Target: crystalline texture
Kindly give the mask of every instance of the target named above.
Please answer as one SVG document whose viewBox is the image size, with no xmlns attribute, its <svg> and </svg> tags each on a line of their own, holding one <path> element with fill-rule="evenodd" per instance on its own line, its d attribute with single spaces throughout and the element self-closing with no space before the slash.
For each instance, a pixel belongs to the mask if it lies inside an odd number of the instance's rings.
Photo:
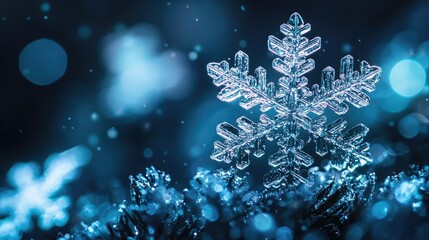
<svg viewBox="0 0 429 240">
<path fill-rule="evenodd" d="M 298 13 L 293 13 L 288 22 L 280 26 L 280 30 L 284 35 L 283 40 L 273 36 L 268 36 L 268 49 L 278 57 L 273 60 L 272 67 L 284 76 L 277 80 L 278 86 L 272 82 L 267 82 L 266 69 L 257 66 L 254 76 L 249 74 L 249 56 L 240 50 L 235 56 L 234 65 L 231 69 L 226 61 L 209 63 L 206 70 L 216 86 L 222 87 L 217 97 L 222 101 L 229 102 L 240 99 L 239 105 L 246 110 L 259 105 L 261 112 L 273 111 L 275 116 L 271 118 L 265 114 L 261 114 L 260 121 L 256 123 L 244 117 L 237 119 L 238 128 L 225 122 L 218 125 L 217 132 L 226 141 L 222 142 L 216 141 L 211 159 L 228 163 L 235 159 L 237 168 L 244 169 L 249 165 L 251 155 L 259 158 L 265 155 L 265 140 L 275 141 L 280 148 L 277 152 L 268 157 L 268 164 L 274 168 L 264 178 L 264 186 L 269 187 L 292 187 L 303 183 L 310 184 L 304 175 L 306 168 L 313 164 L 313 158 L 303 151 L 304 142 L 299 135 L 301 131 L 305 131 L 312 136 L 316 146 L 316 153 L 321 156 L 327 155 L 335 169 L 352 171 L 357 167 L 370 162 L 369 146 L 363 139 L 369 130 L 362 123 L 346 131 L 347 122 L 340 118 L 326 125 L 326 117 L 314 118 L 314 114 L 322 116 L 327 107 L 337 114 L 345 114 L 348 110 L 350 105 L 360 108 L 368 105 L 370 99 L 364 91 L 369 92 L 373 91 L 381 75 L 381 69 L 362 60 L 360 71 L 354 71 L 354 60 L 352 56 L 348 55 L 341 59 L 339 77 L 335 80 L 335 70 L 331 67 L 327 67 L 322 71 L 321 86 L 315 84 L 309 88 L 307 78 L 303 76 L 315 68 L 315 61 L 307 57 L 321 48 L 321 37 L 316 37 L 310 40 L 303 36 L 311 30 L 310 24 L 304 22 L 302 18 Z"/>
</svg>

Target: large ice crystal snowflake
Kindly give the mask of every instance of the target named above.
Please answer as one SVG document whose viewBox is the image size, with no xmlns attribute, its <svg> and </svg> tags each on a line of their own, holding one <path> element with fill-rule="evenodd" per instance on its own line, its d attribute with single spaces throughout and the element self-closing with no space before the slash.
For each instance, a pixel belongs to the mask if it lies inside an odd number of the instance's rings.
<svg viewBox="0 0 429 240">
<path fill-rule="evenodd" d="M 69 217 L 67 209 L 70 205 L 70 198 L 66 195 L 61 195 L 60 192 L 66 184 L 74 180 L 78 177 L 79 169 L 89 161 L 90 157 L 90 151 L 84 147 L 79 146 L 64 152 L 50 156 L 45 163 L 45 170 L 43 175 L 39 176 L 39 166 L 36 162 L 22 163 L 17 163 L 8 172 L 7 177 L 8 183 L 16 189 L 14 190 L 0 190 L 0 239 L 17 239 L 21 237 L 22 233 L 29 231 L 33 228 L 32 218 L 36 218 L 40 228 L 46 230 L 56 226 L 64 226 L 68 221 Z"/>
<path fill-rule="evenodd" d="M 259 158 L 265 154 L 265 139 L 269 141 L 275 140 L 280 150 L 268 157 L 268 163 L 273 169 L 263 177 L 265 187 L 297 186 L 302 183 L 309 183 L 305 176 L 305 168 L 313 164 L 313 158 L 303 150 L 305 142 L 298 136 L 302 130 L 307 132 L 315 142 L 317 155 L 324 156 L 330 152 L 330 163 L 335 169 L 353 171 L 356 167 L 364 165 L 371 161 L 368 142 L 362 142 L 368 131 L 367 127 L 361 123 L 346 131 L 347 120 L 340 118 L 328 124 L 325 115 L 315 119 L 314 115 L 322 115 L 327 107 L 339 115 L 344 114 L 349 110 L 347 103 L 359 108 L 369 105 L 370 97 L 363 91 L 372 92 L 375 88 L 375 83 L 379 81 L 381 74 L 381 69 L 376 66 L 371 66 L 365 61 L 361 62 L 360 72 L 354 70 L 354 61 L 352 56 L 348 55 L 341 59 L 339 79 L 335 79 L 335 70 L 331 67 L 327 67 L 322 71 L 321 86 L 314 84 L 311 88 L 307 87 L 309 81 L 304 75 L 316 67 L 313 59 L 307 57 L 321 48 L 321 37 L 316 37 L 310 40 L 303 36 L 310 31 L 310 24 L 304 22 L 299 13 L 293 13 L 286 24 L 281 24 L 280 31 L 286 36 L 281 40 L 273 36 L 268 37 L 268 49 L 280 58 L 273 59 L 272 65 L 274 69 L 283 75 L 278 81 L 278 88 L 273 82 L 267 83 L 266 70 L 261 67 L 256 68 L 254 76 L 249 73 L 249 57 L 242 50 L 236 53 L 234 67 L 230 68 L 228 62 L 212 63 L 207 64 L 207 71 L 216 86 L 224 86 L 218 95 L 219 99 L 226 102 L 231 102 L 241 97 L 240 106 L 247 110 L 260 104 L 261 116 L 258 124 L 243 116 L 237 119 L 238 129 L 226 121 L 217 126 L 217 132 L 225 141 L 215 141 L 214 146 L 214 151 L 210 158 L 214 160 L 229 163 L 236 157 L 236 168 L 245 169 L 250 163 L 250 153 Z M 271 117 L 265 113 L 273 108 L 275 116 Z"/>
</svg>

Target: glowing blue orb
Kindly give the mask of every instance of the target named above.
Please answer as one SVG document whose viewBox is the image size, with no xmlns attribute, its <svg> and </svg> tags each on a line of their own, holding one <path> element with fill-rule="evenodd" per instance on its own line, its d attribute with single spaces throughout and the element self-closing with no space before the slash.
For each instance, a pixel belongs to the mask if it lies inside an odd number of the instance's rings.
<svg viewBox="0 0 429 240">
<path fill-rule="evenodd" d="M 372 213 L 373 217 L 380 220 L 386 217 L 388 213 L 389 209 L 389 203 L 388 203 L 385 201 L 380 201 L 376 203 L 375 203 L 372 208 L 371 211 L 371 215 Z"/>
<path fill-rule="evenodd" d="M 416 115 L 414 114 L 410 114 L 408 115 L 402 119 L 400 121 L 398 125 L 398 129 L 401 135 L 406 138 L 410 139 L 415 137 L 416 136 L 417 136 L 420 131 L 420 122 Z"/>
<path fill-rule="evenodd" d="M 44 2 L 40 5 L 40 9 L 43 13 L 44 11 L 45 13 L 50 11 L 51 7 L 49 3 L 45 2 Z"/>
<path fill-rule="evenodd" d="M 145 148 L 143 153 L 145 158 L 151 158 L 153 155 L 153 150 L 150 148 Z"/>
<path fill-rule="evenodd" d="M 390 83 L 393 90 L 398 94 L 404 97 L 412 97 L 418 94 L 424 87 L 426 79 L 426 74 L 425 70 L 421 64 L 415 61 L 411 60 L 403 60 L 395 64 L 390 73 Z"/>
<path fill-rule="evenodd" d="M 89 145 L 94 146 L 98 145 L 99 143 L 99 137 L 95 134 L 90 134 L 87 139 Z"/>
<path fill-rule="evenodd" d="M 78 37 L 82 39 L 89 39 L 92 35 L 92 30 L 90 26 L 86 25 L 82 25 L 78 27 L 77 32 Z"/>
<path fill-rule="evenodd" d="M 344 43 L 342 46 L 342 51 L 345 53 L 350 53 L 352 50 L 352 45 L 349 43 Z"/>
<path fill-rule="evenodd" d="M 247 44 L 247 41 L 243 39 L 241 41 L 240 39 L 239 46 L 242 48 L 246 48 Z"/>
<path fill-rule="evenodd" d="M 358 240 L 362 239 L 363 235 L 364 235 L 364 231 L 360 225 L 358 224 L 352 224 L 348 229 L 346 235 L 346 239 L 349 240 Z"/>
<path fill-rule="evenodd" d="M 256 215 L 253 220 L 253 224 L 256 230 L 260 231 L 261 232 L 265 232 L 270 230 L 274 227 L 275 223 L 274 220 L 271 215 L 264 213 L 260 213 Z"/>
<path fill-rule="evenodd" d="M 414 196 L 418 195 L 418 190 L 415 184 L 405 181 L 395 188 L 394 193 L 395 198 L 399 203 L 404 204 L 408 204 Z"/>
<path fill-rule="evenodd" d="M 206 204 L 202 209 L 202 216 L 207 219 L 207 220 L 212 222 L 216 221 L 219 217 L 219 215 L 217 210 L 213 205 L 209 204 Z"/>
<path fill-rule="evenodd" d="M 293 231 L 289 228 L 284 226 L 277 229 L 276 234 L 276 239 L 279 240 L 293 240 Z"/>
<path fill-rule="evenodd" d="M 91 115 L 91 120 L 94 121 L 98 121 L 99 117 L 97 113 L 95 112 L 94 111 Z"/>
<path fill-rule="evenodd" d="M 23 76 L 34 84 L 43 86 L 51 84 L 63 76 L 67 67 L 67 55 L 64 49 L 59 44 L 52 40 L 46 39 L 39 39 L 27 45 L 22 51 L 19 58 L 20 70 Z"/>
<path fill-rule="evenodd" d="M 410 102 L 410 100 L 411 99 L 402 97 L 396 94 L 391 94 L 393 95 L 386 96 L 381 100 L 380 104 L 383 109 L 384 110 L 391 113 L 397 113 L 402 111 L 406 109 L 408 106 Z"/>
<path fill-rule="evenodd" d="M 118 131 L 114 128 L 113 127 L 111 128 L 107 131 L 107 135 L 110 139 L 114 139 L 117 138 L 118 134 Z"/>
<path fill-rule="evenodd" d="M 197 60 L 198 56 L 198 53 L 194 52 L 196 51 L 192 51 L 188 54 L 188 58 L 192 61 L 193 61 Z"/>
</svg>

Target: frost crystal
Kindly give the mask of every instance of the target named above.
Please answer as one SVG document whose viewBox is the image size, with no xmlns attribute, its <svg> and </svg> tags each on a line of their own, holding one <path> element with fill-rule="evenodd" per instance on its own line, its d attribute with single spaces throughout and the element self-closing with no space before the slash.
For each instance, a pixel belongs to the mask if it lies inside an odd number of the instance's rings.
<svg viewBox="0 0 429 240">
<path fill-rule="evenodd" d="M 135 177 L 130 177 L 130 188 L 131 202 L 124 201 L 119 207 L 115 219 L 108 216 L 99 215 L 100 219 L 89 224 L 81 223 L 72 231 L 72 239 L 255 239 L 255 236 L 264 236 L 268 239 L 275 227 L 287 223 L 295 238 L 300 239 L 309 231 L 320 230 L 330 238 L 338 238 L 345 224 L 363 207 L 369 203 L 372 197 L 375 184 L 375 174 L 352 176 L 332 176 L 327 180 L 320 182 L 311 186 L 301 185 L 294 192 L 277 189 L 265 189 L 261 191 L 251 190 L 247 175 L 239 176 L 236 169 L 232 167 L 225 170 L 220 169 L 213 171 L 199 168 L 189 183 L 189 187 L 182 190 L 170 186 L 171 179 L 169 174 L 151 167 L 146 169 L 146 174 L 139 174 Z M 231 232 L 237 232 L 241 234 L 232 238 Z M 64 234 L 57 240 L 65 240 Z"/>
<path fill-rule="evenodd" d="M 307 57 L 321 48 L 321 37 L 316 37 L 310 40 L 303 36 L 310 31 L 310 24 L 304 22 L 299 13 L 293 13 L 286 24 L 281 24 L 280 31 L 286 36 L 281 40 L 273 36 L 268 37 L 268 49 L 280 58 L 273 59 L 272 65 L 275 70 L 283 75 L 278 81 L 278 87 L 272 82 L 267 83 L 266 70 L 261 67 L 256 68 L 254 76 L 249 73 L 249 56 L 240 50 L 235 56 L 234 67 L 230 68 L 228 62 L 212 63 L 207 64 L 207 71 L 216 86 L 224 86 L 217 96 L 221 101 L 230 102 L 240 98 L 240 106 L 247 110 L 260 104 L 261 113 L 259 124 L 243 116 L 237 119 L 238 128 L 226 122 L 220 123 L 217 127 L 217 132 L 225 141 L 215 141 L 214 150 L 211 156 L 213 160 L 229 163 L 236 157 L 236 168 L 245 169 L 250 163 L 251 152 L 257 158 L 261 158 L 265 153 L 265 140 L 271 141 L 275 140 L 279 148 L 277 152 L 268 157 L 268 163 L 273 169 L 263 177 L 265 187 L 297 186 L 302 183 L 309 184 L 309 180 L 305 176 L 306 168 L 313 164 L 313 158 L 303 150 L 305 142 L 299 136 L 302 130 L 307 132 L 315 142 L 317 155 L 324 156 L 329 153 L 331 166 L 340 171 L 346 170 L 350 171 L 371 161 L 368 142 L 362 142 L 368 131 L 367 127 L 361 123 L 345 131 L 347 121 L 341 118 L 327 124 L 327 118 L 323 116 L 316 118 L 315 115 L 322 115 L 327 107 L 339 115 L 344 114 L 348 111 L 348 103 L 359 108 L 369 105 L 370 97 L 363 91 L 372 92 L 375 88 L 375 84 L 380 80 L 381 70 L 378 66 L 371 66 L 365 61 L 361 61 L 360 72 L 354 70 L 354 61 L 352 56 L 348 55 L 341 59 L 339 77 L 335 80 L 335 70 L 331 67 L 327 67 L 322 71 L 321 86 L 314 84 L 311 88 L 307 87 L 309 81 L 304 75 L 316 67 L 313 59 Z M 274 116 L 270 117 L 267 111 L 272 109 Z"/>
<path fill-rule="evenodd" d="M 10 185 L 16 188 L 16 190 L 4 190 L 0 191 L 0 216 L 5 217 L 0 219 L 0 239 L 16 239 L 21 237 L 22 233 L 29 231 L 33 228 L 32 218 L 36 218 L 40 228 L 47 230 L 55 226 L 63 226 L 67 223 L 69 218 L 67 209 L 70 205 L 70 199 L 68 196 L 59 194 L 66 184 L 77 178 L 78 169 L 84 165 L 89 161 L 90 155 L 89 150 L 83 147 L 76 147 L 67 151 L 50 156 L 45 163 L 45 172 L 39 177 L 39 168 L 38 164 L 33 162 L 27 163 L 17 163 L 8 171 L 7 179 Z"/>
</svg>

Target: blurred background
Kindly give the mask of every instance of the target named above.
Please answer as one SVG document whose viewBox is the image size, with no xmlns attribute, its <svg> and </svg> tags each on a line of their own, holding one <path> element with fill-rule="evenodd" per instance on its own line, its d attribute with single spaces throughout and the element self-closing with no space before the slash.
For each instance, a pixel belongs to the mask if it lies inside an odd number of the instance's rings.
<svg viewBox="0 0 429 240">
<path fill-rule="evenodd" d="M 234 122 L 236 118 L 247 113 L 235 103 L 224 103 L 215 98 L 219 89 L 214 86 L 206 73 L 206 63 L 231 59 L 239 49 L 249 54 L 251 70 L 263 65 L 268 71 L 268 80 L 275 81 L 270 68 L 273 55 L 267 51 L 267 36 L 272 35 L 282 37 L 278 27 L 295 11 L 313 26 L 307 37 L 321 36 L 323 48 L 313 55 L 317 67 L 308 76 L 310 84 L 319 83 L 321 70 L 328 65 L 338 69 L 340 59 L 347 54 L 353 55 L 356 61 L 364 60 L 383 68 L 383 75 L 375 92 L 371 93 L 371 105 L 362 109 L 352 109 L 345 117 L 351 125 L 362 122 L 371 129 L 367 139 L 372 145 L 371 152 L 374 158 L 372 170 L 377 172 L 380 179 L 402 170 L 409 164 L 427 164 L 429 152 L 429 86 L 428 82 L 429 56 L 429 2 L 422 0 L 398 1 L 385 0 L 339 1 L 235 1 L 205 0 L 196 1 L 134 0 L 121 1 L 105 0 L 46 1 L 34 0 L 30 1 L 0 0 L 0 187 L 17 192 L 10 170 L 17 162 L 29 162 L 42 167 L 38 175 L 43 175 L 44 162 L 49 155 L 80 145 L 91 152 L 91 159 L 61 192 L 69 197 L 69 220 L 55 227 L 42 230 L 36 223 L 27 237 L 52 238 L 59 231 L 65 231 L 78 221 L 77 213 L 83 196 L 92 194 L 116 202 L 128 198 L 128 175 L 140 173 L 152 165 L 171 174 L 174 187 L 183 188 L 199 167 L 213 169 L 227 166 L 209 159 L 214 143 L 217 138 L 215 126 L 222 121 Z M 248 169 L 252 176 L 251 181 L 256 186 L 261 186 L 263 173 L 269 170 L 265 161 L 253 161 Z M 0 217 L 8 216 L 0 211 Z"/>
</svg>

